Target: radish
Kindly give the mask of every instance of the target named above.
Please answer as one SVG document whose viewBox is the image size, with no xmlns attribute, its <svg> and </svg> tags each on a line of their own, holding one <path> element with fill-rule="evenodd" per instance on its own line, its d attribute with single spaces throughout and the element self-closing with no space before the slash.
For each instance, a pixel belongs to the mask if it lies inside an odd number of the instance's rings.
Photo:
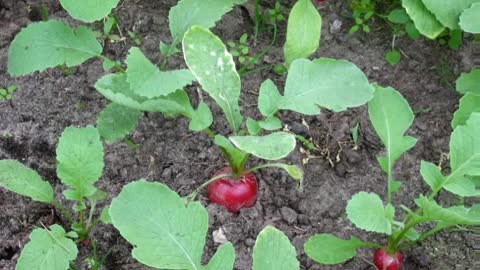
<svg viewBox="0 0 480 270">
<path fill-rule="evenodd" d="M 209 184 L 207 190 L 207 195 L 210 201 L 223 206 L 230 212 L 234 213 L 241 209 L 250 207 L 254 205 L 257 195 L 257 181 L 255 177 L 252 173 L 248 173 L 237 179 L 233 179 L 228 177 L 221 178 Z M 223 174 L 231 174 L 231 167 L 225 167 L 216 173 L 213 177 Z"/>
<path fill-rule="evenodd" d="M 401 270 L 402 256 L 400 252 L 394 253 L 393 257 L 389 254 L 383 249 L 380 249 L 375 252 L 373 260 L 375 265 L 378 270 Z"/>
</svg>

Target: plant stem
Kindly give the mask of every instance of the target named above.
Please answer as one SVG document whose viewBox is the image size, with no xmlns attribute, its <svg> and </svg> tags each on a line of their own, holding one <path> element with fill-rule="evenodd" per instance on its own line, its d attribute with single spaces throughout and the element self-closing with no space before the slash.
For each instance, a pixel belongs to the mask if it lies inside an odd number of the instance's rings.
<svg viewBox="0 0 480 270">
<path fill-rule="evenodd" d="M 394 252 L 398 250 L 397 246 L 403 239 L 405 235 L 408 231 L 424 221 L 424 220 L 420 218 L 416 220 L 415 221 L 415 222 L 412 221 L 408 223 L 408 225 L 404 227 L 402 231 L 400 233 L 393 241 L 389 241 L 388 248 L 388 252 L 393 254 Z"/>
<path fill-rule="evenodd" d="M 71 224 L 74 224 L 75 222 L 72 216 L 61 204 L 56 201 L 53 201 L 52 204 L 55 208 L 59 210 L 67 219 Z"/>
<path fill-rule="evenodd" d="M 439 227 L 435 227 L 435 228 L 431 230 L 426 233 L 422 234 L 418 239 L 409 242 L 399 246 L 398 249 L 398 251 L 400 251 L 409 247 L 410 247 L 418 242 L 422 241 L 427 238 L 436 233 L 440 231 L 445 228 Z"/>
<path fill-rule="evenodd" d="M 242 75 L 248 68 L 254 64 L 270 50 L 274 45 L 276 41 L 277 35 L 277 25 L 275 24 L 273 24 L 273 36 L 272 41 L 267 48 L 266 48 L 261 52 L 253 58 L 253 61 L 249 61 L 249 63 L 238 70 L 238 74 L 239 73 L 241 77 Z"/>
<path fill-rule="evenodd" d="M 81 227 L 82 225 L 83 230 L 85 230 L 85 226 L 84 222 L 85 222 L 84 214 L 85 210 L 80 210 L 79 214 L 80 222 Z"/>
<path fill-rule="evenodd" d="M 215 135 L 213 131 L 209 128 L 207 128 L 203 131 L 208 135 L 209 138 L 213 140 L 215 139 Z"/>
<path fill-rule="evenodd" d="M 123 67 L 116 62 L 102 55 L 98 55 L 96 56 L 102 60 L 106 61 L 110 61 L 110 62 L 114 63 L 114 68 L 118 71 L 122 73 L 126 73 L 125 69 L 123 69 Z"/>
<path fill-rule="evenodd" d="M 255 43 L 257 40 L 259 29 L 261 17 L 259 10 L 259 0 L 254 0 L 254 22 L 255 26 L 254 29 L 254 37 Z"/>
<path fill-rule="evenodd" d="M 226 174 L 221 174 L 209 179 L 209 180 L 205 182 L 198 187 L 190 194 L 186 197 L 187 201 L 187 205 L 188 204 L 195 199 L 201 189 L 202 189 L 211 183 L 219 179 L 227 177 L 232 177 L 233 175 L 229 173 L 224 173 Z"/>
<path fill-rule="evenodd" d="M 267 64 L 269 65 L 261 66 L 261 67 L 246 71 L 241 74 L 240 75 L 241 78 L 246 77 L 246 76 L 256 72 L 272 68 L 273 65 L 271 64 Z"/>
<path fill-rule="evenodd" d="M 91 201 L 90 209 L 86 227 L 87 229 L 89 228 L 92 221 L 93 215 L 94 215 L 94 211 L 96 206 L 96 201 Z"/>
</svg>

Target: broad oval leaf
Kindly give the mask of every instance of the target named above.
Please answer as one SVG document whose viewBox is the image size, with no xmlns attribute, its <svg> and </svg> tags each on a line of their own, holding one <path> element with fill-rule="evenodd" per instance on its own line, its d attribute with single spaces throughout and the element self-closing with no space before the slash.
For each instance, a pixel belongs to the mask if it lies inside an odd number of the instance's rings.
<svg viewBox="0 0 480 270">
<path fill-rule="evenodd" d="M 268 226 L 262 230 L 257 237 L 253 251 L 253 270 L 299 270 L 299 263 L 296 257 L 296 253 L 295 249 L 290 242 L 287 236 L 282 232 L 271 226 Z"/>
<path fill-rule="evenodd" d="M 66 232 L 60 225 L 55 224 L 50 226 L 50 230 L 37 228 L 33 230 L 29 236 L 30 240 L 23 249 L 16 265 L 16 270 L 69 270 L 70 262 L 77 258 L 78 250 L 75 244 L 71 239 L 66 237 Z"/>
<path fill-rule="evenodd" d="M 271 134 L 263 136 L 233 136 L 229 138 L 237 148 L 241 150 L 263 159 L 270 160 L 278 160 L 284 158 L 294 150 L 296 145 L 296 141 L 294 135 L 286 132 L 276 132 Z"/>
<path fill-rule="evenodd" d="M 427 221 L 434 221 L 438 223 L 442 224 L 443 227 L 449 226 L 462 225 L 480 225 L 480 211 L 478 211 L 479 204 L 469 208 L 462 206 L 455 206 L 447 208 L 443 208 L 434 201 L 422 196 L 419 199 L 415 200 L 416 204 L 421 208 L 423 213 L 422 217 L 427 219 Z"/>
<path fill-rule="evenodd" d="M 480 96 L 469 93 L 466 94 L 466 95 L 461 98 L 459 103 L 459 107 L 457 111 L 455 111 L 454 116 L 452 122 L 452 129 L 454 129 L 460 125 L 465 125 L 467 121 L 470 117 L 472 113 L 476 112 L 480 112 Z M 480 83 L 479 85 L 479 90 L 480 88 Z"/>
<path fill-rule="evenodd" d="M 141 180 L 126 185 L 117 197 L 113 199 L 109 210 L 113 225 L 119 230 L 121 235 L 134 246 L 132 254 L 135 259 L 148 266 L 163 269 L 185 269 L 189 270 L 206 269 L 221 269 L 230 270 L 229 266 L 233 265 L 234 257 L 233 247 L 220 247 L 212 262 L 205 269 L 200 265 L 208 226 L 208 216 L 204 207 L 198 202 L 192 202 L 186 206 L 184 200 L 177 194 L 161 183 L 149 183 Z M 219 265 L 223 267 L 215 267 Z"/>
<path fill-rule="evenodd" d="M 110 103 L 106 108 L 101 111 L 99 116 L 97 120 L 97 127 L 100 135 L 103 139 L 109 143 L 112 143 L 127 136 L 131 132 L 135 129 L 139 119 L 142 114 L 141 111 L 123 106 L 116 103 Z"/>
<path fill-rule="evenodd" d="M 63 132 L 56 150 L 57 158 L 57 176 L 61 179 L 62 183 L 71 188 L 77 195 L 77 200 L 82 200 L 83 198 L 94 194 L 96 190 L 93 185 L 102 175 L 104 165 L 103 156 L 103 146 L 100 140 L 100 136 L 97 129 L 92 127 L 80 128 L 68 127 Z"/>
<path fill-rule="evenodd" d="M 213 115 L 207 104 L 203 103 L 205 102 L 200 102 L 200 103 L 196 111 L 192 114 L 192 118 L 190 123 L 189 125 L 189 129 L 196 132 L 201 131 L 209 127 L 213 122 Z"/>
<path fill-rule="evenodd" d="M 304 250 L 307 255 L 313 260 L 319 263 L 324 264 L 337 264 L 342 263 L 354 257 L 358 248 L 369 246 L 369 244 L 365 243 L 354 237 L 352 237 L 348 240 L 341 239 L 329 234 L 318 234 L 308 239 L 304 246 Z"/>
<path fill-rule="evenodd" d="M 402 0 L 402 5 L 405 9 L 412 20 L 416 28 L 420 33 L 429 38 L 432 39 L 436 38 L 438 35 L 442 33 L 445 28 L 435 17 L 425 6 L 421 0 Z"/>
<path fill-rule="evenodd" d="M 153 64 L 147 59 L 138 47 L 133 47 L 129 50 L 129 54 L 126 60 L 127 66 L 127 80 L 130 84 L 130 86 L 136 94 L 150 98 L 165 96 L 192 83 L 195 79 L 190 71 L 186 69 L 162 72 Z"/>
<path fill-rule="evenodd" d="M 465 73 L 461 73 L 460 77 L 457 79 L 456 84 L 456 90 L 460 93 L 465 94 L 470 93 L 480 95 L 480 68 L 476 68 L 469 71 L 471 72 Z"/>
<path fill-rule="evenodd" d="M 183 48 L 185 60 L 188 66 L 202 87 L 216 102 L 222 109 L 226 116 L 228 122 L 235 134 L 242 123 L 242 118 L 238 102 L 240 94 L 241 85 L 240 78 L 236 70 L 232 55 L 227 50 L 225 46 L 220 39 L 208 30 L 194 25 L 185 35 L 183 42 Z"/>
<path fill-rule="evenodd" d="M 390 235 L 392 231 L 393 208 L 388 207 L 384 207 L 383 202 L 377 194 L 371 193 L 361 192 L 354 195 L 348 202 L 346 209 L 347 215 L 350 221 L 356 226 L 361 229 L 372 232 L 383 233 Z"/>
<path fill-rule="evenodd" d="M 460 28 L 459 25 L 459 18 L 463 11 L 471 6 L 474 2 L 480 2 L 480 0 L 457 0 L 453 1 L 437 0 L 422 0 L 427 9 L 429 9 L 442 24 L 451 29 L 456 29 Z"/>
<path fill-rule="evenodd" d="M 293 7 L 289 15 L 286 38 L 286 42 L 284 46 L 284 53 L 287 66 L 289 66 L 294 60 L 302 58 L 307 58 L 317 50 L 319 46 L 321 32 L 322 18 L 317 10 L 310 0 L 299 0 Z"/>
<path fill-rule="evenodd" d="M 29 25 L 20 32 L 11 43 L 8 54 L 8 72 L 13 76 L 20 76 L 65 64 L 70 67 L 79 65 L 89 59 L 100 55 L 102 51 L 102 47 L 97 41 L 94 33 L 88 28 L 80 26 L 74 32 L 70 27 L 59 21 L 51 20 L 46 22 L 33 23 Z"/>
<path fill-rule="evenodd" d="M 118 5 L 119 0 L 84 0 L 80 1 L 76 0 L 59 0 L 62 6 L 73 18 L 89 23 L 99 20 L 109 15 L 113 9 Z"/>
<path fill-rule="evenodd" d="M 48 203 L 52 203 L 54 200 L 53 190 L 50 184 L 42 179 L 38 173 L 18 162 L 13 160 L 0 160 L 0 186 L 18 194 L 26 196 L 36 201 Z"/>
<path fill-rule="evenodd" d="M 264 83 L 259 95 L 259 106 L 262 112 L 266 117 L 270 117 L 280 109 L 290 110 L 308 115 L 315 115 L 320 113 L 320 107 L 322 107 L 339 112 L 351 107 L 359 106 L 369 101 L 373 96 L 373 88 L 369 83 L 364 73 L 353 64 L 347 61 L 321 58 L 313 61 L 302 59 L 298 59 L 294 61 L 290 67 L 283 96 L 275 92 L 276 88 L 269 82 Z"/>
<path fill-rule="evenodd" d="M 469 8 L 463 11 L 463 12 L 460 17 L 460 27 L 466 32 L 477 34 L 480 34 L 480 18 L 479 20 L 480 12 L 480 3 L 475 3 Z"/>
<path fill-rule="evenodd" d="M 433 191 L 436 191 L 440 190 L 445 180 L 441 172 L 437 166 L 429 162 L 426 162 L 422 160 L 421 165 L 420 172 L 424 180 Z"/>
</svg>

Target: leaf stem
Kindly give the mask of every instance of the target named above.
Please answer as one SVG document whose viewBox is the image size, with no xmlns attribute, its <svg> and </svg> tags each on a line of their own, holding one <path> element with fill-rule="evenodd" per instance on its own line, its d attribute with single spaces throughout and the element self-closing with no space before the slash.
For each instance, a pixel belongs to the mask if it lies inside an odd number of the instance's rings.
<svg viewBox="0 0 480 270">
<path fill-rule="evenodd" d="M 113 63 L 114 64 L 114 68 L 118 71 L 124 74 L 126 73 L 126 70 L 120 65 L 116 62 L 110 59 L 109 58 L 102 55 L 97 55 L 97 57 L 104 61 L 109 61 Z"/>
<path fill-rule="evenodd" d="M 414 240 L 399 246 L 397 249 L 400 251 L 407 248 L 412 246 L 418 242 L 422 241 L 427 238 L 440 231 L 445 228 L 439 227 L 435 227 L 435 228 L 421 235 L 418 239 Z"/>
<path fill-rule="evenodd" d="M 209 179 L 198 187 L 191 193 L 186 197 L 187 203 L 187 205 L 196 198 L 196 197 L 200 191 L 201 190 L 208 185 L 213 182 L 219 179 L 227 177 L 232 177 L 234 176 L 230 173 L 224 173 L 226 174 L 221 174 Z"/>
<path fill-rule="evenodd" d="M 71 224 L 74 224 L 75 222 L 72 216 L 61 204 L 56 201 L 53 201 L 52 204 L 55 208 L 59 210 L 67 219 Z"/>
<path fill-rule="evenodd" d="M 261 17 L 259 10 L 259 0 L 254 0 L 254 18 L 255 22 L 254 33 L 254 41 L 256 42 L 257 40 L 259 29 Z"/>
<path fill-rule="evenodd" d="M 94 200 L 95 201 L 91 201 L 90 209 L 88 218 L 86 227 L 84 228 L 87 228 L 88 231 L 88 227 L 89 228 L 93 218 L 94 212 L 96 205 L 96 201 Z"/>
</svg>

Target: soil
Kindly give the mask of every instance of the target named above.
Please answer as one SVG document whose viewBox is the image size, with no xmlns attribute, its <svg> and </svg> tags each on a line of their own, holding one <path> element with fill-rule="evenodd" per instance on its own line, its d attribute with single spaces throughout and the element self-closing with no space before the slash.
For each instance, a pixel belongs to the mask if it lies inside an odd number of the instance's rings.
<svg viewBox="0 0 480 270">
<path fill-rule="evenodd" d="M 370 263 L 374 250 L 361 250 L 358 256 L 341 266 L 319 266 L 307 258 L 302 247 L 307 238 L 317 233 L 332 233 L 343 238 L 354 235 L 364 240 L 383 242 L 384 238 L 355 228 L 347 219 L 344 211 L 347 200 L 356 192 L 363 191 L 385 194 L 386 178 L 375 161 L 383 148 L 370 125 L 365 106 L 340 113 L 325 112 L 318 117 L 305 117 L 289 112 L 283 113 L 283 121 L 294 131 L 312 139 L 322 151 L 307 154 L 299 148 L 284 161 L 294 164 L 303 164 L 306 175 L 304 193 L 298 192 L 295 183 L 281 171 L 267 169 L 256 173 L 259 180 L 259 197 L 254 207 L 232 214 L 215 205 L 208 205 L 204 192 L 199 198 L 209 212 L 209 230 L 204 258 L 210 258 L 218 246 L 213 240 L 212 233 L 220 228 L 224 230 L 227 239 L 233 243 L 237 254 L 235 269 L 244 270 L 251 269 L 251 255 L 256 235 L 268 224 L 284 231 L 295 247 L 303 269 L 375 269 Z M 405 37 L 396 39 L 396 47 L 402 51 L 402 61 L 394 67 L 385 62 L 384 55 L 391 47 L 391 32 L 382 22 L 376 22 L 370 34 L 347 35 L 353 21 L 348 16 L 348 1 L 330 1 L 319 9 L 323 17 L 321 46 L 315 56 L 349 60 L 361 68 L 372 82 L 393 87 L 401 92 L 416 113 L 415 121 L 408 133 L 418 139 L 417 145 L 399 160 L 395 169 L 395 178 L 403 182 L 402 188 L 394 197 L 396 203 L 414 207 L 412 199 L 420 193 L 429 191 L 418 173 L 421 159 L 437 163 L 448 150 L 451 118 L 459 99 L 452 87 L 458 73 L 472 69 L 472 45 L 466 42 L 458 52 L 423 38 L 413 42 Z M 41 19 L 39 4 L 45 4 L 51 18 L 60 20 L 74 26 L 79 24 L 63 11 L 56 0 L 0 0 L 0 86 L 18 85 L 12 102 L 0 102 L 0 159 L 15 159 L 36 170 L 55 187 L 57 199 L 62 200 L 62 187 L 55 173 L 55 149 L 60 134 L 65 127 L 94 125 L 98 114 L 108 103 L 92 86 L 105 73 L 97 59 L 73 69 L 73 75 L 67 76 L 55 69 L 19 78 L 12 78 L 6 73 L 8 45 L 20 29 L 30 23 Z M 125 184 L 141 178 L 164 183 L 182 195 L 186 195 L 225 164 L 220 153 L 205 134 L 192 134 L 185 119 L 167 119 L 158 114 L 145 114 L 129 139 L 139 147 L 134 150 L 122 142 L 105 146 L 105 171 L 97 186 L 107 192 L 110 200 L 117 195 Z M 12 270 L 22 248 L 27 242 L 33 227 L 55 223 L 68 226 L 68 222 L 52 208 L 0 189 L 0 269 Z M 141 41 L 141 49 L 154 63 L 159 61 L 158 43 L 170 41 L 167 14 L 175 0 L 132 0 L 123 2 L 115 11 L 122 34 L 133 31 Z M 443 232 L 404 252 L 405 269 L 474 269 L 474 237 L 466 233 L 448 233 Z M 93 237 L 97 240 L 99 256 L 107 254 L 104 269 L 147 269 L 130 256 L 131 247 L 112 226 L 101 225 L 94 230 Z M 214 30 L 224 41 L 237 40 L 245 31 L 252 35 L 251 3 L 244 8 L 237 7 L 220 21 Z M 257 117 L 256 103 L 259 86 L 263 80 L 271 77 L 282 90 L 285 79 L 269 71 L 260 71 L 242 79 L 241 109 L 244 116 Z M 124 61 L 128 49 L 135 44 L 128 37 L 125 42 L 104 44 L 106 56 Z M 261 61 L 280 64 L 286 24 L 281 22 L 277 44 Z M 218 108 L 213 107 L 216 121 L 213 130 L 227 132 L 227 124 Z M 253 51 L 261 51 L 271 40 L 270 33 L 262 32 L 256 45 L 251 44 Z M 358 149 L 354 149 L 349 130 L 360 122 Z M 77 265 L 79 269 L 88 269 L 83 261 L 91 250 L 82 247 Z M 170 61 L 169 68 L 184 67 L 183 60 L 180 55 Z M 452 196 L 442 193 L 439 198 L 445 205 L 456 201 Z M 190 92 L 193 102 L 197 102 L 196 89 L 191 87 Z M 285 0 L 281 3 L 287 10 L 294 2 Z M 93 23 L 92 28 L 101 29 L 101 25 Z M 258 164 L 260 160 L 252 160 L 250 166 Z M 265 1 L 265 6 L 271 5 L 273 1 Z"/>
</svg>

